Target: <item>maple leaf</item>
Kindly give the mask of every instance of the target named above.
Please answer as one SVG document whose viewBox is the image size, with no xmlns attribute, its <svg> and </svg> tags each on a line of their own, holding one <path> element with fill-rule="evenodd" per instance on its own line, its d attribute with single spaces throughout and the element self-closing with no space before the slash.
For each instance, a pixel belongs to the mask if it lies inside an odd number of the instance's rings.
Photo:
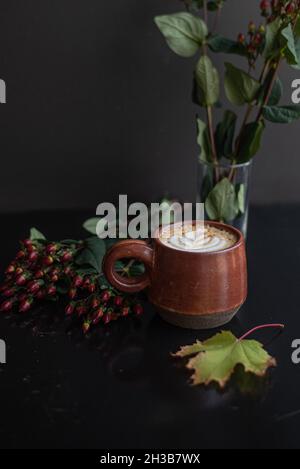
<svg viewBox="0 0 300 469">
<path fill-rule="evenodd" d="M 187 368 L 195 371 L 191 377 L 193 385 L 203 384 L 207 385 L 215 380 L 223 389 L 235 370 L 236 365 L 240 364 L 243 365 L 245 372 L 251 372 L 258 376 L 263 376 L 269 367 L 276 366 L 276 360 L 268 354 L 261 343 L 255 340 L 238 339 L 229 331 L 223 331 L 203 342 L 197 341 L 193 345 L 181 347 L 179 351 L 173 355 L 176 357 L 187 357 L 194 356 L 187 362 Z"/>
</svg>

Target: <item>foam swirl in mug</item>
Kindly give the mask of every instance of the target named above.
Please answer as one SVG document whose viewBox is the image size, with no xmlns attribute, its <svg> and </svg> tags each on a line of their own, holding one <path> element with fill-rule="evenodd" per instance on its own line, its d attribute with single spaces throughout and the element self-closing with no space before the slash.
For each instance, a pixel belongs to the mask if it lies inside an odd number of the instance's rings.
<svg viewBox="0 0 300 469">
<path fill-rule="evenodd" d="M 226 249 L 234 245 L 237 241 L 236 236 L 228 231 L 220 229 L 208 224 L 200 227 L 196 227 L 190 224 L 164 228 L 163 227 L 160 237 L 161 241 L 166 245 L 174 249 L 193 252 L 214 252 Z"/>
</svg>

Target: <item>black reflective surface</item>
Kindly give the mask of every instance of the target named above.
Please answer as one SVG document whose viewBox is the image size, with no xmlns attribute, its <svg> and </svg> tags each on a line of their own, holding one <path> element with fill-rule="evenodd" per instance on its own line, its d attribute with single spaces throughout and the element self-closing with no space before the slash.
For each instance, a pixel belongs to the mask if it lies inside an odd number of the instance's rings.
<svg viewBox="0 0 300 469">
<path fill-rule="evenodd" d="M 300 279 L 299 272 L 300 250 L 300 207 L 260 208 L 252 207 L 248 243 L 249 281 L 249 298 L 236 319 L 223 329 L 229 328 L 238 336 L 255 325 L 272 322 L 285 322 L 286 330 L 277 336 L 275 331 L 263 331 L 256 333 L 254 337 L 266 344 L 268 351 L 277 358 L 278 365 L 264 380 L 252 379 L 238 369 L 230 385 L 223 393 L 213 388 L 191 387 L 188 383 L 189 374 L 178 361 L 170 356 L 178 347 L 212 335 L 216 331 L 198 332 L 179 329 L 163 322 L 155 313 L 151 306 L 145 303 L 146 313 L 140 321 L 126 319 L 98 329 L 87 338 L 82 337 L 81 331 L 70 327 L 70 323 L 65 319 L 62 306 L 46 306 L 24 316 L 0 316 L 0 338 L 5 340 L 7 345 L 7 364 L 0 366 L 0 448 L 7 448 L 142 448 L 285 448 L 300 447 L 299 429 L 300 421 L 300 365 L 294 365 L 291 360 L 293 339 L 300 337 Z M 30 226 L 35 225 L 53 239 L 85 235 L 79 226 L 88 214 L 75 212 L 60 213 L 39 213 L 23 215 L 2 215 L 1 270 L 15 254 L 18 239 L 25 237 Z"/>
</svg>

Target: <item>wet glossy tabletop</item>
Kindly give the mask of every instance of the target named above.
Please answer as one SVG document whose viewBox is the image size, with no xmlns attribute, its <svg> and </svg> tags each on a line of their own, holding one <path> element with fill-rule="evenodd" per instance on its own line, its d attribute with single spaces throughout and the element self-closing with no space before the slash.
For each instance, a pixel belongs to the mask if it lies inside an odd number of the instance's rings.
<svg viewBox="0 0 300 469">
<path fill-rule="evenodd" d="M 64 318 L 63 307 L 47 306 L 26 316 L 0 317 L 0 338 L 5 340 L 7 345 L 7 365 L 0 365 L 0 447 L 53 448 L 220 448 L 300 447 L 299 427 L 300 421 L 300 365 L 294 365 L 291 360 L 291 344 L 294 338 L 300 338 L 300 283 L 299 279 L 300 243 L 300 207 L 283 207 L 279 209 L 263 208 L 252 208 L 248 244 L 249 268 L 249 298 L 236 319 L 228 327 L 238 336 L 255 325 L 270 322 L 283 322 L 287 325 L 284 333 L 275 337 L 272 332 L 261 331 L 254 337 L 266 343 L 268 350 L 278 359 L 278 367 L 263 381 L 251 380 L 239 371 L 229 387 L 222 394 L 213 388 L 194 388 L 188 385 L 189 374 L 169 354 L 180 346 L 212 335 L 212 331 L 203 333 L 178 329 L 163 322 L 146 302 L 145 316 L 139 321 L 128 319 L 97 330 L 87 339 Z M 79 228 L 88 213 L 69 212 L 19 215 L 2 215 L 1 266 L 5 266 L 15 253 L 18 238 L 24 238 L 28 227 L 35 225 L 51 238 L 84 237 L 84 232 Z"/>
</svg>

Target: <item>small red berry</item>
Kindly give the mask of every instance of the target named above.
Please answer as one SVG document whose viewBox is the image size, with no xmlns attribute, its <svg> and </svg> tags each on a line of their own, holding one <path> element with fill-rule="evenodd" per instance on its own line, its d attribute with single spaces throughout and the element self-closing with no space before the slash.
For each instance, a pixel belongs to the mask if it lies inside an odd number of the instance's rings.
<svg viewBox="0 0 300 469">
<path fill-rule="evenodd" d="M 52 243 L 48 245 L 46 249 L 47 254 L 51 255 L 54 254 L 55 254 L 56 250 L 57 252 L 58 246 L 55 244 Z"/>
<path fill-rule="evenodd" d="M 238 36 L 238 41 L 240 44 L 244 44 L 245 43 L 245 39 L 246 39 L 244 34 L 240 33 Z"/>
<path fill-rule="evenodd" d="M 59 278 L 57 274 L 53 273 L 52 273 L 50 277 L 50 280 L 54 283 L 58 282 Z"/>
<path fill-rule="evenodd" d="M 11 274 L 15 272 L 15 266 L 12 264 L 10 264 L 5 271 L 5 274 Z"/>
<path fill-rule="evenodd" d="M 39 289 L 36 293 L 35 295 L 37 299 L 42 300 L 44 299 L 46 295 L 46 291 L 43 289 Z"/>
<path fill-rule="evenodd" d="M 64 269 L 64 274 L 68 276 L 71 276 L 72 272 L 72 268 L 70 266 L 66 266 Z"/>
<path fill-rule="evenodd" d="M 73 285 L 78 288 L 79 287 L 83 284 L 83 277 L 79 275 L 78 275 L 74 278 L 73 283 Z"/>
<path fill-rule="evenodd" d="M 75 310 L 75 306 L 74 302 L 69 303 L 66 307 L 65 310 L 66 315 L 70 315 L 73 314 L 74 310 Z"/>
<path fill-rule="evenodd" d="M 127 316 L 129 315 L 130 309 L 129 307 L 123 307 L 122 310 L 122 316 L 126 317 Z"/>
<path fill-rule="evenodd" d="M 293 14 L 295 11 L 296 7 L 294 2 L 290 2 L 286 7 L 286 13 L 289 15 Z"/>
<path fill-rule="evenodd" d="M 80 305 L 76 307 L 76 311 L 78 315 L 79 316 L 84 315 L 87 311 L 86 307 L 82 305 Z"/>
<path fill-rule="evenodd" d="M 28 258 L 30 262 L 35 262 L 38 258 L 39 256 L 37 251 L 33 250 L 29 255 Z"/>
<path fill-rule="evenodd" d="M 83 283 L 83 288 L 88 289 L 90 285 L 90 283 L 91 283 L 89 278 L 86 278 L 84 282 Z"/>
<path fill-rule="evenodd" d="M 39 279 L 43 277 L 44 276 L 44 272 L 40 269 L 39 269 L 35 272 L 34 277 L 37 279 Z"/>
<path fill-rule="evenodd" d="M 253 44 L 249 44 L 247 48 L 247 50 L 249 54 L 250 55 L 254 55 L 256 52 L 256 48 Z"/>
<path fill-rule="evenodd" d="M 111 322 L 111 314 L 110 312 L 108 313 L 107 314 L 103 316 L 103 320 L 104 324 L 109 324 L 107 323 Z"/>
<path fill-rule="evenodd" d="M 99 306 L 100 302 L 98 298 L 93 298 L 91 302 L 91 305 L 92 309 L 95 309 Z"/>
<path fill-rule="evenodd" d="M 260 9 L 264 11 L 270 8 L 270 2 L 267 0 L 262 0 L 260 4 Z"/>
<path fill-rule="evenodd" d="M 43 264 L 44 264 L 48 266 L 52 265 L 54 261 L 53 257 L 51 256 L 47 256 L 43 258 Z"/>
<path fill-rule="evenodd" d="M 94 325 L 98 323 L 103 316 L 104 314 L 103 308 L 99 308 L 95 313 L 93 316 L 92 322 Z"/>
<path fill-rule="evenodd" d="M 110 292 L 108 290 L 104 290 L 106 291 L 103 291 L 101 295 L 101 299 L 103 302 L 107 302 L 110 298 Z"/>
<path fill-rule="evenodd" d="M 23 245 L 27 248 L 31 248 L 32 246 L 32 240 L 28 239 L 24 239 L 26 240 L 23 240 Z"/>
<path fill-rule="evenodd" d="M 13 306 L 13 301 L 11 300 L 7 300 L 3 302 L 0 307 L 0 311 L 3 312 L 7 312 L 11 310 Z"/>
<path fill-rule="evenodd" d="M 50 284 L 47 288 L 46 291 L 47 295 L 52 296 L 54 296 L 55 295 L 57 290 L 56 291 L 56 286 L 54 284 Z"/>
<path fill-rule="evenodd" d="M 17 259 L 21 259 L 25 257 L 25 252 L 22 250 L 21 250 L 17 253 L 16 257 Z"/>
<path fill-rule="evenodd" d="M 90 293 L 94 293 L 96 289 L 96 287 L 94 283 L 92 283 L 88 286 L 88 290 Z"/>
<path fill-rule="evenodd" d="M 28 275 L 22 274 L 17 277 L 15 282 L 18 286 L 22 286 L 26 284 L 28 277 L 26 276 Z"/>
<path fill-rule="evenodd" d="M 10 297 L 14 295 L 16 291 L 16 289 L 12 287 L 13 288 L 9 288 L 3 291 L 2 295 L 6 297 Z"/>
<path fill-rule="evenodd" d="M 29 292 L 34 294 L 35 292 L 36 294 L 39 289 L 40 289 L 41 285 L 39 281 L 35 280 L 35 281 L 30 282 L 28 286 L 28 290 Z"/>
<path fill-rule="evenodd" d="M 256 33 L 253 39 L 254 44 L 259 45 L 260 45 L 262 41 L 262 37 L 260 33 Z"/>
<path fill-rule="evenodd" d="M 22 271 L 24 271 L 22 267 L 17 267 L 15 271 L 15 275 L 18 276 L 24 272 Z"/>
<path fill-rule="evenodd" d="M 68 293 L 68 295 L 70 299 L 74 299 L 76 297 L 77 293 L 77 289 L 75 288 L 71 288 Z"/>
<path fill-rule="evenodd" d="M 71 261 L 73 257 L 73 255 L 71 251 L 66 251 L 62 256 L 61 260 L 65 263 Z"/>
<path fill-rule="evenodd" d="M 85 334 L 89 331 L 90 327 L 90 323 L 89 321 L 85 321 L 83 324 L 82 329 L 83 329 L 83 333 Z"/>
<path fill-rule="evenodd" d="M 141 304 L 136 304 L 135 306 L 134 304 L 133 311 L 136 315 L 141 315 L 143 312 L 143 308 Z"/>
<path fill-rule="evenodd" d="M 33 300 L 28 298 L 26 299 L 24 299 L 20 304 L 19 308 L 19 312 L 23 313 L 28 311 L 31 308 Z"/>
<path fill-rule="evenodd" d="M 116 296 L 114 299 L 114 305 L 118 307 L 122 305 L 123 301 L 123 298 L 120 296 Z"/>
</svg>

